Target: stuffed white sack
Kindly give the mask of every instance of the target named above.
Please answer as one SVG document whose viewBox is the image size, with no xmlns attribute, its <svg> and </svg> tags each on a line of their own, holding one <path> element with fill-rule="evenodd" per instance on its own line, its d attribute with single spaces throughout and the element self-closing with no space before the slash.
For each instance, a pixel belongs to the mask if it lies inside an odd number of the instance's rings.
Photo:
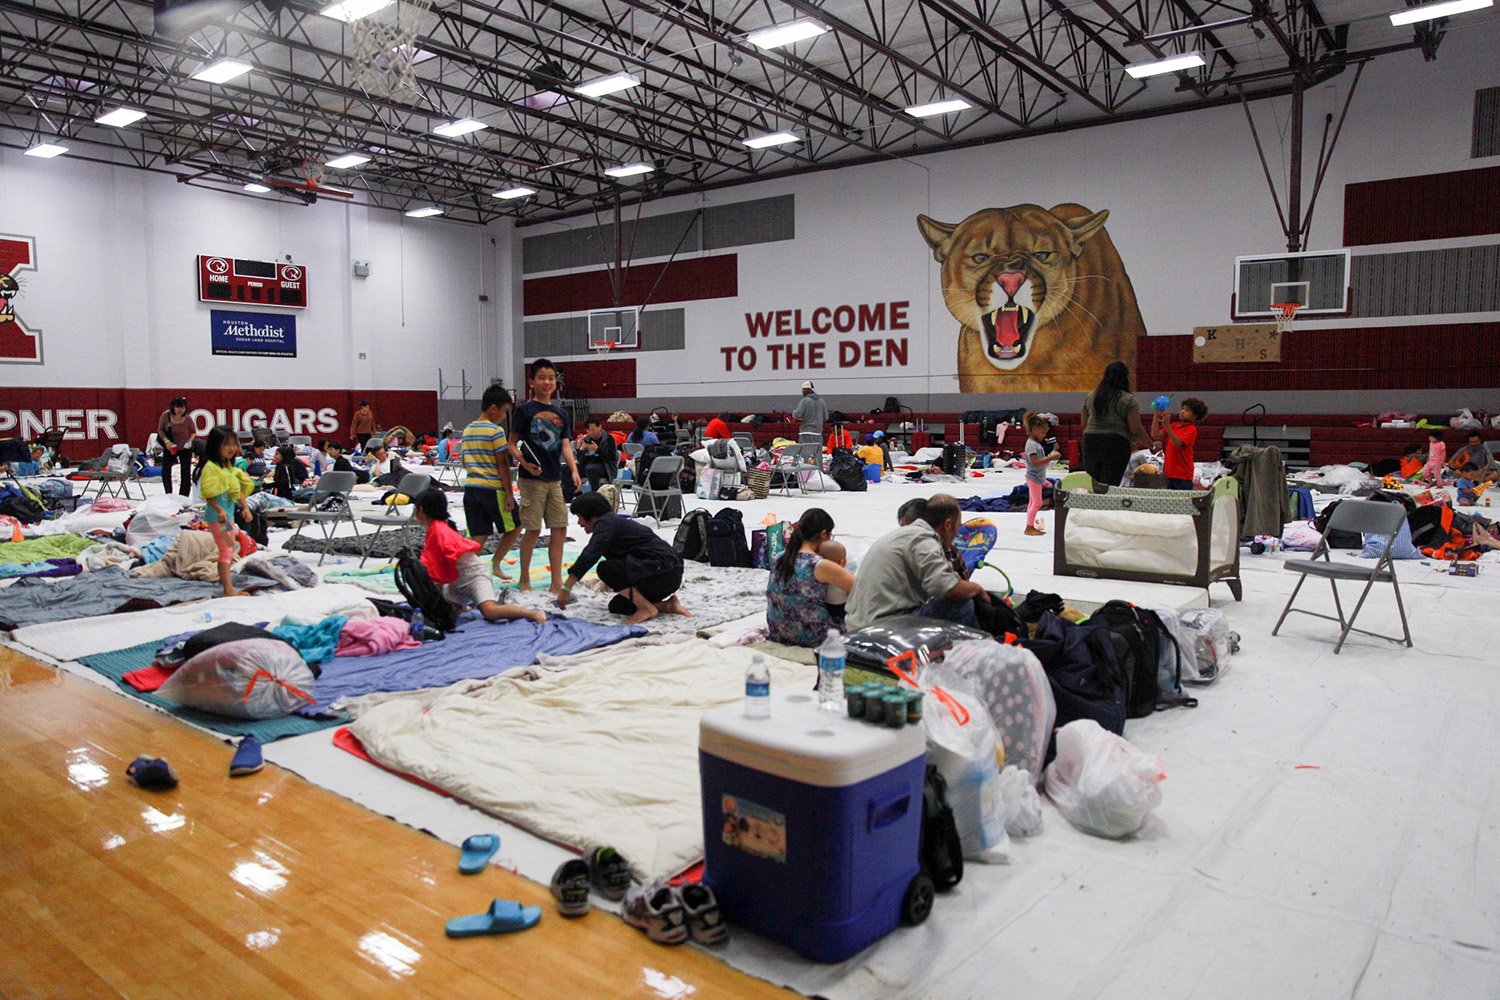
<svg viewBox="0 0 1500 1000">
<path fill-rule="evenodd" d="M 1062 727 L 1056 734 L 1057 755 L 1045 772 L 1045 791 L 1067 820 L 1084 833 L 1109 838 L 1123 838 L 1139 830 L 1161 799 L 1161 783 L 1165 777 L 1161 757 L 1138 750 L 1121 737 L 1107 731 L 1092 720 L 1077 720 Z"/>
<path fill-rule="evenodd" d="M 1056 721 L 1055 699 L 1044 669 L 1034 653 L 1018 646 L 1006 645 L 987 639 L 958 642 L 944 656 L 944 665 L 970 682 L 986 705 L 1004 751 L 1004 763 L 1026 770 L 1040 781 L 1046 752 Z"/>
<path fill-rule="evenodd" d="M 285 716 L 302 707 L 314 703 L 314 676 L 297 650 L 283 640 L 272 638 L 250 638 L 214 646 L 189 659 L 155 692 L 161 697 L 189 707 L 236 718 L 265 719 Z"/>
<path fill-rule="evenodd" d="M 923 716 L 928 746 L 928 762 L 936 766 L 947 784 L 947 797 L 960 838 L 964 859 L 985 863 L 1009 863 L 1009 844 L 997 752 L 997 734 L 984 703 L 964 679 L 941 663 L 928 667 L 920 677 L 921 685 L 927 693 Z"/>
</svg>

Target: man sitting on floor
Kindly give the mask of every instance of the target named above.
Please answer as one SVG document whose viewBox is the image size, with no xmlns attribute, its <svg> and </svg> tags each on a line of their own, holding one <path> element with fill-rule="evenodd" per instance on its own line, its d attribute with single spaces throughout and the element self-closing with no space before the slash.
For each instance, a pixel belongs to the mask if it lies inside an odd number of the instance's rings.
<svg viewBox="0 0 1500 1000">
<path fill-rule="evenodd" d="M 874 541 L 863 560 L 847 605 L 847 624 L 851 632 L 890 616 L 909 613 L 971 625 L 975 624 L 975 601 L 989 603 L 990 597 L 979 584 L 962 579 L 949 561 L 945 551 L 952 546 L 962 517 L 955 498 L 939 493 L 930 498 L 914 521 Z"/>
<path fill-rule="evenodd" d="M 586 493 L 572 500 L 570 509 L 581 527 L 592 538 L 570 569 L 555 603 L 564 611 L 571 602 L 573 589 L 597 562 L 597 575 L 607 588 L 618 595 L 608 605 L 612 613 L 629 616 L 626 624 L 639 624 L 663 612 L 691 617 L 676 595 L 683 578 L 683 557 L 644 523 L 612 513 L 610 503 L 598 493 Z"/>
</svg>

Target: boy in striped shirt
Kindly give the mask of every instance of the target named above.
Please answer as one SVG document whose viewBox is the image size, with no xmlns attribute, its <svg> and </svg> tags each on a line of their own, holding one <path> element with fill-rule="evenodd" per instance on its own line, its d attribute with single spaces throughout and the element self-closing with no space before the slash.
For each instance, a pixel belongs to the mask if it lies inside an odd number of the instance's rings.
<svg viewBox="0 0 1500 1000">
<path fill-rule="evenodd" d="M 504 558 L 520 535 L 513 497 L 506 425 L 512 401 L 509 391 L 499 385 L 491 385 L 482 395 L 480 417 L 465 427 L 460 442 L 460 456 L 466 474 L 463 504 L 468 535 L 483 548 L 491 533 L 500 535 L 492 561 L 492 572 L 503 579 L 509 578 L 502 568 Z"/>
</svg>

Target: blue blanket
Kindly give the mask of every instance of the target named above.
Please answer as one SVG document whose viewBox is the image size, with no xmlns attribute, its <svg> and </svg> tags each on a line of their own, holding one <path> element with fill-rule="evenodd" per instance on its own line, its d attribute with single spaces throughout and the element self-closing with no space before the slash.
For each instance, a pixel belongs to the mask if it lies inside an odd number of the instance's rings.
<svg viewBox="0 0 1500 1000">
<path fill-rule="evenodd" d="M 606 625 L 554 617 L 542 625 L 526 620 L 490 624 L 471 613 L 462 627 L 442 640 L 424 643 L 421 647 L 368 657 L 336 657 L 325 662 L 314 691 L 318 703 L 301 710 L 304 715 L 324 714 L 337 699 L 376 693 L 446 686 L 462 680 L 487 678 L 513 667 L 535 664 L 538 654 L 569 655 L 609 645 L 648 633 L 642 626 Z"/>
</svg>

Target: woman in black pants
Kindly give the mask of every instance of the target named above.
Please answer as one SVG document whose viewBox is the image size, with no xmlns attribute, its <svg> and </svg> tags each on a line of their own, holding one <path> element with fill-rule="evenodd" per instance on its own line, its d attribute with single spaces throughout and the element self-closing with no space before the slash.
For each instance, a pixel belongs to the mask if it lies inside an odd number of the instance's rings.
<svg viewBox="0 0 1500 1000">
<path fill-rule="evenodd" d="M 556 606 L 565 610 L 572 599 L 572 590 L 596 563 L 599 579 L 617 595 L 609 604 L 611 613 L 629 616 L 626 624 L 639 624 L 663 612 L 692 617 L 675 595 L 681 585 L 684 565 L 682 556 L 642 522 L 614 514 L 608 501 L 596 492 L 577 496 L 570 508 L 580 526 L 591 538 L 576 562 L 570 567 Z"/>
<path fill-rule="evenodd" d="M 168 410 L 161 415 L 157 431 L 158 440 L 163 449 L 161 469 L 162 481 L 165 493 L 172 493 L 172 470 L 174 465 L 178 466 L 180 473 L 180 495 L 187 496 L 191 490 L 191 465 L 195 449 L 196 433 L 194 425 L 188 414 L 187 398 L 179 396 L 171 400 Z"/>
<path fill-rule="evenodd" d="M 1082 447 L 1082 464 L 1095 483 L 1116 486 L 1121 483 L 1133 448 L 1148 447 L 1150 442 L 1141 421 L 1138 402 L 1131 391 L 1129 367 L 1119 361 L 1108 364 L 1097 388 L 1085 398 L 1082 413 L 1084 424 Z"/>
</svg>

